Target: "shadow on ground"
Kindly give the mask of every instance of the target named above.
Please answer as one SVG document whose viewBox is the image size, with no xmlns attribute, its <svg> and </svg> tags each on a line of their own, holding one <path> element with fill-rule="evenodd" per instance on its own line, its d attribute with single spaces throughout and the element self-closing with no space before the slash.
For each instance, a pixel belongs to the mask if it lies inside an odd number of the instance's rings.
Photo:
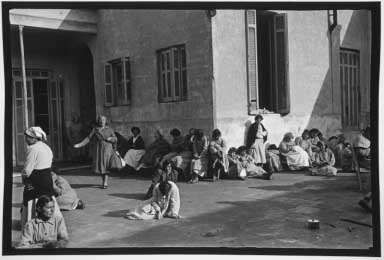
<svg viewBox="0 0 384 260">
<path fill-rule="evenodd" d="M 269 191 L 287 191 L 263 200 L 255 197 L 252 201 L 231 201 L 229 197 L 217 202 L 219 210 L 210 213 L 188 218 L 193 209 L 182 209 L 181 214 L 186 216 L 179 220 L 160 220 L 160 225 L 153 226 L 128 236 L 104 241 L 98 241 L 97 245 L 110 246 L 149 246 L 151 241 L 156 241 L 156 246 L 223 246 L 227 247 L 235 246 L 301 248 L 361 248 L 366 249 L 372 245 L 372 234 L 370 228 L 343 222 L 339 219 L 345 217 L 367 223 L 371 223 L 371 215 L 359 208 L 356 201 L 362 194 L 354 190 L 347 189 L 354 184 L 354 178 L 345 178 L 341 181 L 324 181 L 320 179 L 313 181 L 306 181 L 293 185 L 275 185 L 249 188 L 258 189 L 262 192 Z M 320 230 L 316 231 L 307 229 L 306 224 L 308 218 L 318 218 L 323 224 Z M 123 217 L 127 211 L 123 210 L 120 211 L 109 212 L 104 216 L 117 217 Z"/>
</svg>

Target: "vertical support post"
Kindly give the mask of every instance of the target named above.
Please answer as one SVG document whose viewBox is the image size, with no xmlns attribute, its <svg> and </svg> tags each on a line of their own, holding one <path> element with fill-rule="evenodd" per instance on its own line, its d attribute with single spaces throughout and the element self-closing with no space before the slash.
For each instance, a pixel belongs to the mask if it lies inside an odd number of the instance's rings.
<svg viewBox="0 0 384 260">
<path fill-rule="evenodd" d="M 23 91 L 24 119 L 24 124 L 26 130 L 28 127 L 28 104 L 26 76 L 25 63 L 24 51 L 23 32 L 23 27 L 25 26 L 19 25 L 19 33 L 20 41 L 21 57 L 22 73 L 23 87 Z"/>
</svg>

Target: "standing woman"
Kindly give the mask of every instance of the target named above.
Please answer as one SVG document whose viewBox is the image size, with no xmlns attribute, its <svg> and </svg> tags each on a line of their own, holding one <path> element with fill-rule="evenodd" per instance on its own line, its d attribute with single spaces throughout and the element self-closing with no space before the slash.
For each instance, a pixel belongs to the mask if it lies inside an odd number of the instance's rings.
<svg viewBox="0 0 384 260">
<path fill-rule="evenodd" d="M 84 146 L 90 142 L 91 140 L 94 141 L 93 156 L 93 170 L 95 174 L 100 174 L 102 177 L 102 188 L 105 189 L 108 187 L 108 181 L 109 167 L 110 159 L 114 151 L 113 148 L 113 144 L 117 142 L 117 138 L 114 133 L 114 130 L 107 125 L 107 120 L 105 116 L 100 115 L 97 120 L 98 126 L 92 129 L 91 133 L 81 142 L 74 145 L 75 148 L 79 148 Z"/>
<path fill-rule="evenodd" d="M 42 140 L 46 141 L 46 133 L 39 127 L 30 127 L 24 132 L 27 145 L 26 159 L 22 173 L 22 180 L 24 185 L 23 200 L 21 212 L 21 224 L 23 229 L 25 223 L 35 217 L 35 203 L 40 196 L 45 195 L 50 197 L 54 197 L 54 187 L 51 173 L 51 169 L 53 154 L 51 148 Z M 56 200 L 54 200 L 57 207 L 55 211 L 55 215 L 61 216 L 61 214 L 58 206 Z"/>
<path fill-rule="evenodd" d="M 265 147 L 265 143 L 267 139 L 268 134 L 264 126 L 261 122 L 264 118 L 260 115 L 256 115 L 258 116 L 255 116 L 255 123 L 253 123 L 250 127 L 248 131 L 246 142 L 246 146 L 248 150 L 248 153 L 252 156 L 254 160 L 257 165 L 264 164 L 266 163 Z"/>
</svg>

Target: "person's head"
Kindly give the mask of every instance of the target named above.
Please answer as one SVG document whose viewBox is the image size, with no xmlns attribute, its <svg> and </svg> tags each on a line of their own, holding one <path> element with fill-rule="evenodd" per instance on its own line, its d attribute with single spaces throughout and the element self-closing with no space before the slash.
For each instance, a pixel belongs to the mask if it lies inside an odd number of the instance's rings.
<svg viewBox="0 0 384 260">
<path fill-rule="evenodd" d="M 246 147 L 244 146 L 240 146 L 237 151 L 238 154 L 242 156 L 246 155 Z"/>
<path fill-rule="evenodd" d="M 154 136 L 155 140 L 159 140 L 159 139 L 163 138 L 163 136 L 161 132 L 159 131 L 161 130 L 157 130 L 154 132 Z"/>
<path fill-rule="evenodd" d="M 228 154 L 233 157 L 234 156 L 236 155 L 237 151 L 238 150 L 234 147 L 232 147 L 228 150 Z"/>
<path fill-rule="evenodd" d="M 97 122 L 98 126 L 103 127 L 107 124 L 107 120 L 106 116 L 102 115 L 99 115 L 97 119 Z"/>
<path fill-rule="evenodd" d="M 292 142 L 294 138 L 293 134 L 290 132 L 289 132 L 285 134 L 283 138 L 283 141 L 286 142 Z"/>
<path fill-rule="evenodd" d="M 48 219 L 52 217 L 54 213 L 55 208 L 55 204 L 51 196 L 43 195 L 41 196 L 40 196 L 36 204 L 36 209 L 38 216 L 39 217 L 43 219 Z"/>
<path fill-rule="evenodd" d="M 172 170 L 172 165 L 171 161 L 167 160 L 166 159 L 163 163 L 162 167 L 163 171 L 168 172 L 166 173 L 170 173 Z"/>
<path fill-rule="evenodd" d="M 314 128 L 310 130 L 310 137 L 313 138 L 317 137 L 318 135 L 318 131 L 319 133 L 318 129 Z"/>
<path fill-rule="evenodd" d="M 140 128 L 135 126 L 131 128 L 131 132 L 135 137 L 139 135 L 140 133 Z"/>
<path fill-rule="evenodd" d="M 268 146 L 268 150 L 278 150 L 278 147 L 274 144 L 272 144 Z"/>
<path fill-rule="evenodd" d="M 255 118 L 255 122 L 257 123 L 261 123 L 262 119 L 263 121 L 263 116 L 259 114 L 260 115 L 256 115 Z"/>
<path fill-rule="evenodd" d="M 46 134 L 41 128 L 37 126 L 32 126 L 34 127 L 30 127 L 24 131 L 24 133 L 25 139 L 28 145 L 32 145 L 34 144 L 38 141 L 47 140 L 46 138 Z"/>
<path fill-rule="evenodd" d="M 194 128 L 190 128 L 189 131 L 189 135 L 192 136 L 196 134 L 196 129 Z"/>
<path fill-rule="evenodd" d="M 345 136 L 343 134 L 339 134 L 338 137 L 338 142 L 341 143 L 345 143 Z"/>
<path fill-rule="evenodd" d="M 171 187 L 171 184 L 167 181 L 162 181 L 161 183 L 160 181 L 159 188 L 159 189 L 161 193 L 163 196 L 167 195 Z"/>
<path fill-rule="evenodd" d="M 302 134 L 302 138 L 305 140 L 309 138 L 310 137 L 309 130 L 305 129 Z"/>
<path fill-rule="evenodd" d="M 181 133 L 179 129 L 175 128 L 170 131 L 170 135 L 174 138 L 181 136 Z"/>
<path fill-rule="evenodd" d="M 204 131 L 201 129 L 197 129 L 195 130 L 195 134 L 199 139 L 203 138 L 204 134 Z"/>
<path fill-rule="evenodd" d="M 322 132 L 318 131 L 317 137 L 318 136 L 320 140 L 321 138 L 322 140 L 323 136 Z"/>
<path fill-rule="evenodd" d="M 76 124 L 80 122 L 80 118 L 78 114 L 76 112 L 72 112 L 71 114 L 72 122 L 76 123 Z"/>
<path fill-rule="evenodd" d="M 215 129 L 214 131 L 213 129 L 212 136 L 213 140 L 217 140 L 221 137 L 221 133 L 219 129 Z"/>
</svg>

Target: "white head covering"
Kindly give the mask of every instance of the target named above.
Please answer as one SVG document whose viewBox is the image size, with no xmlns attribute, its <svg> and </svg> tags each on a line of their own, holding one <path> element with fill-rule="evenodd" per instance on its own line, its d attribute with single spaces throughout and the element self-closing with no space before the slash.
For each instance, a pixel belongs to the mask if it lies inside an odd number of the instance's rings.
<svg viewBox="0 0 384 260">
<path fill-rule="evenodd" d="M 46 134 L 41 128 L 37 126 L 35 126 L 28 128 L 25 132 L 25 134 L 31 137 L 35 138 L 39 138 L 46 141 L 47 139 Z"/>
</svg>

